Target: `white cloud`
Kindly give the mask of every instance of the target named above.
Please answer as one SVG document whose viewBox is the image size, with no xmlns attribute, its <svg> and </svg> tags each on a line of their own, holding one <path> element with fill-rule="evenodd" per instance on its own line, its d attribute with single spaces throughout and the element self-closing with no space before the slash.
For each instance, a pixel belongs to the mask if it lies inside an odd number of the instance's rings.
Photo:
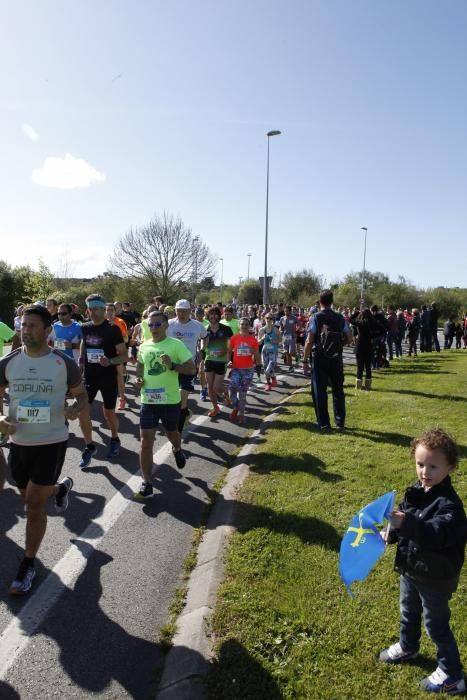
<svg viewBox="0 0 467 700">
<path fill-rule="evenodd" d="M 34 170 L 32 174 L 32 180 L 37 184 L 42 186 L 63 189 L 68 189 L 85 188 L 96 182 L 105 182 L 106 176 L 84 160 L 73 156 L 67 152 L 64 158 L 54 157 L 48 157 L 41 168 Z"/>
<path fill-rule="evenodd" d="M 29 139 L 33 142 L 35 142 L 39 140 L 39 135 L 36 131 L 31 125 L 27 124 L 23 124 L 23 132 L 26 136 Z"/>
</svg>

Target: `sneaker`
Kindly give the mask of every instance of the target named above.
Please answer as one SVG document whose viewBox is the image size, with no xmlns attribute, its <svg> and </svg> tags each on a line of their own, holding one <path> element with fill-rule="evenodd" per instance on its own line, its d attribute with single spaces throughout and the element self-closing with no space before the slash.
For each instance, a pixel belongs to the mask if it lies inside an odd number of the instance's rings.
<svg viewBox="0 0 467 700">
<path fill-rule="evenodd" d="M 192 411 L 189 409 L 187 409 L 187 413 L 185 417 L 184 424 L 183 423 L 182 431 L 186 429 L 187 429 L 188 426 L 191 418 L 192 416 Z"/>
<path fill-rule="evenodd" d="M 15 595 L 24 595 L 28 593 L 32 586 L 33 581 L 36 575 L 34 567 L 27 564 L 24 560 L 20 565 L 15 579 L 12 583 L 9 590 L 10 594 Z"/>
<path fill-rule="evenodd" d="M 397 664 L 403 662 L 408 661 L 414 658 L 418 655 L 418 651 L 404 651 L 401 646 L 399 642 L 397 642 L 381 652 L 379 656 L 379 660 L 384 663 L 393 664 Z"/>
<path fill-rule="evenodd" d="M 213 418 L 220 414 L 220 410 L 219 406 L 215 406 L 209 411 L 207 415 L 212 418 Z"/>
<path fill-rule="evenodd" d="M 464 694 L 466 689 L 464 678 L 456 679 L 448 676 L 439 666 L 430 676 L 421 681 L 421 687 L 428 692 L 441 693 L 449 695 L 457 695 Z"/>
<path fill-rule="evenodd" d="M 172 450 L 176 464 L 179 469 L 183 469 L 186 463 L 186 457 L 182 450 L 175 451 L 173 447 Z"/>
<path fill-rule="evenodd" d="M 154 493 L 153 486 L 149 483 L 143 481 L 138 491 L 133 494 L 133 501 L 143 501 L 153 497 Z"/>
<path fill-rule="evenodd" d="M 237 409 L 233 409 L 230 415 L 229 416 L 229 420 L 231 421 L 235 421 L 237 418 L 238 413 Z"/>
<path fill-rule="evenodd" d="M 118 409 L 120 410 L 124 410 L 126 407 L 126 400 L 123 398 L 119 400 L 119 404 Z"/>
<path fill-rule="evenodd" d="M 288 371 L 289 373 L 294 372 L 294 368 L 293 366 L 289 366 L 288 369 Z"/>
<path fill-rule="evenodd" d="M 225 406 L 230 407 L 232 406 L 232 401 L 228 395 L 224 395 L 223 402 Z"/>
<path fill-rule="evenodd" d="M 96 446 L 92 444 L 92 447 L 86 447 L 82 453 L 80 462 L 79 463 L 79 468 L 83 469 L 89 466 L 91 459 L 95 454 L 97 450 Z"/>
<path fill-rule="evenodd" d="M 277 378 L 276 377 L 272 377 L 271 380 L 271 386 L 274 387 L 274 388 L 278 386 Z"/>
<path fill-rule="evenodd" d="M 244 415 L 238 415 L 237 420 L 237 421 L 240 425 L 244 425 L 246 423 L 246 419 Z"/>
<path fill-rule="evenodd" d="M 111 438 L 110 440 L 109 449 L 107 455 L 108 458 L 112 459 L 118 457 L 120 453 L 121 445 L 119 438 Z"/>
<path fill-rule="evenodd" d="M 202 387 L 200 394 L 200 398 L 203 402 L 204 401 L 208 400 L 208 392 L 207 387 L 203 388 Z"/>
<path fill-rule="evenodd" d="M 58 484 L 58 486 L 63 485 L 65 489 L 64 495 L 60 495 L 60 491 L 55 497 L 55 509 L 56 513 L 64 513 L 68 506 L 69 500 L 69 494 L 73 486 L 73 480 L 69 477 L 64 477 Z"/>
<path fill-rule="evenodd" d="M 267 383 L 264 388 L 265 391 L 270 392 L 272 390 L 272 386 L 271 383 Z"/>
</svg>

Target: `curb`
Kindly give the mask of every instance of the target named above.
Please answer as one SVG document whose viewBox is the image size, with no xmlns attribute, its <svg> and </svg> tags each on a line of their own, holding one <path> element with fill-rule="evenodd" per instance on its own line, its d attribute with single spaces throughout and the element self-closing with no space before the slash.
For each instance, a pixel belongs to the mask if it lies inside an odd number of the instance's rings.
<svg viewBox="0 0 467 700">
<path fill-rule="evenodd" d="M 177 630 L 172 641 L 172 646 L 167 655 L 155 700 L 204 700 L 205 696 L 203 678 L 208 674 L 209 662 L 213 655 L 213 640 L 209 629 L 209 625 L 215 606 L 218 590 L 224 575 L 224 554 L 230 535 L 236 530 L 232 525 L 234 508 L 238 491 L 249 473 L 249 468 L 245 461 L 246 457 L 256 450 L 258 438 L 262 435 L 265 425 L 275 417 L 276 411 L 294 395 L 303 391 L 306 387 L 302 386 L 283 398 L 263 420 L 261 426 L 253 432 L 239 454 L 228 474 L 224 485 L 209 517 L 205 533 L 198 549 L 196 566 L 190 575 L 185 606 L 176 623 Z"/>
</svg>

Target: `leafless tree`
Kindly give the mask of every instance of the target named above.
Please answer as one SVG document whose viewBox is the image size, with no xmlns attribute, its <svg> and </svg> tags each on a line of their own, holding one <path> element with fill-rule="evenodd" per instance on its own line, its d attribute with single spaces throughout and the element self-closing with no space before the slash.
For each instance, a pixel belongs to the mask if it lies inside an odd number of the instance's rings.
<svg viewBox="0 0 467 700">
<path fill-rule="evenodd" d="M 121 237 L 111 256 L 110 263 L 113 271 L 123 276 L 131 276 L 150 284 L 156 294 L 160 295 L 165 299 L 169 298 L 182 283 L 196 285 L 198 279 L 215 274 L 215 259 L 206 245 L 185 226 L 181 219 L 175 219 L 164 210 L 162 216 L 155 216 L 146 226 L 131 229 Z"/>
</svg>

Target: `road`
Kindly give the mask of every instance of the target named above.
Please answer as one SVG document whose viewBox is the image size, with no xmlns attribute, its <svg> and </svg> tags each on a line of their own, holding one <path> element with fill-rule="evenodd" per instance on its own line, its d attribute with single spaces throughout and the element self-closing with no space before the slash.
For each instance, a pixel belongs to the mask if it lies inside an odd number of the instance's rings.
<svg viewBox="0 0 467 700">
<path fill-rule="evenodd" d="M 185 470 L 179 472 L 163 436 L 158 436 L 155 448 L 155 497 L 143 504 L 131 502 L 131 493 L 141 483 L 138 474 L 138 402 L 128 384 L 129 408 L 120 414 L 122 449 L 120 457 L 111 463 L 106 458 L 107 431 L 100 423 L 101 405 L 97 400 L 93 408 L 93 423 L 98 453 L 87 470 L 81 471 L 78 466 L 83 439 L 72 433 L 62 474 L 73 476 L 74 486 L 66 516 L 56 516 L 50 503 L 48 528 L 37 562 L 37 579 L 29 598 L 14 598 L 7 592 L 23 554 L 25 520 L 22 503 L 16 490 L 8 482 L 0 496 L 0 693 L 0 698 L 19 697 L 23 700 L 35 700 L 57 696 L 61 698 L 135 698 L 139 700 L 154 697 L 165 653 L 158 642 L 160 628 L 167 622 L 169 605 L 179 584 L 184 561 L 190 549 L 194 529 L 199 525 L 210 488 L 222 472 L 229 457 L 243 442 L 249 430 L 259 427 L 262 416 L 282 398 L 305 381 L 300 371 L 291 374 L 282 374 L 277 391 L 265 392 L 261 383 L 254 384 L 249 397 L 249 421 L 246 429 L 228 422 L 226 408 L 215 421 L 205 417 L 209 403 L 192 400 L 193 420 L 183 446 L 189 456 Z"/>
</svg>

